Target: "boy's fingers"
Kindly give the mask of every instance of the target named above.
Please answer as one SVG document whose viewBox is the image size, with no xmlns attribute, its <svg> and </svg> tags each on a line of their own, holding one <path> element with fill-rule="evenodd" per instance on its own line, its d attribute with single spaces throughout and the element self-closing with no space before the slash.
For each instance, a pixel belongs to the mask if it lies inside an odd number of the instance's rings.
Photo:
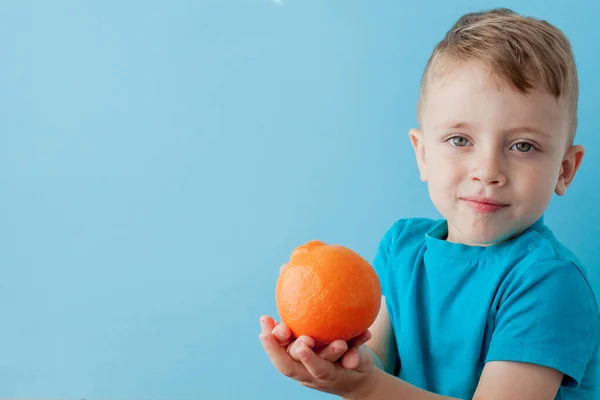
<svg viewBox="0 0 600 400">
<path fill-rule="evenodd" d="M 293 342 L 288 348 L 287 350 L 292 359 L 297 361 L 301 361 L 300 360 L 298 353 L 299 348 L 303 345 L 309 348 L 313 348 L 315 344 L 314 339 L 308 336 L 301 336 Z"/>
<path fill-rule="evenodd" d="M 347 369 L 355 369 L 359 366 L 360 362 L 360 357 L 359 352 L 357 347 L 351 347 L 343 356 L 341 362 L 343 367 Z"/>
<path fill-rule="evenodd" d="M 272 317 L 268 316 L 262 316 L 260 319 L 261 333 L 265 334 L 268 333 L 272 333 L 276 338 L 281 345 L 285 345 L 289 343 L 291 339 L 292 334 L 290 329 L 283 323 L 278 324 L 274 321 Z"/>
<path fill-rule="evenodd" d="M 291 341 L 292 336 L 292 332 L 291 331 L 287 325 L 283 323 L 281 323 L 276 325 L 272 331 L 273 334 L 276 338 L 282 345 L 287 344 Z"/>
<path fill-rule="evenodd" d="M 341 340 L 336 340 L 325 347 L 325 348 L 318 352 L 318 355 L 323 359 L 327 360 L 331 362 L 336 362 L 348 349 L 348 345 L 345 341 Z"/>
<path fill-rule="evenodd" d="M 298 349 L 297 354 L 307 371 L 316 379 L 325 381 L 334 379 L 336 373 L 335 366 L 332 362 L 325 360 L 314 353 L 314 351 L 302 343 Z"/>
<path fill-rule="evenodd" d="M 365 346 L 361 346 L 359 347 L 351 348 L 343 357 L 341 362 L 344 367 L 348 369 L 352 369 L 362 371 L 366 371 L 373 363 L 371 356 Z"/>
<path fill-rule="evenodd" d="M 275 323 L 273 319 L 269 316 L 262 316 L 260 319 L 261 333 L 270 333 L 273 329 L 275 327 Z"/>
<path fill-rule="evenodd" d="M 304 366 L 300 363 L 293 360 L 287 352 L 285 348 L 281 347 L 273 335 L 269 333 L 261 333 L 259 337 L 268 356 L 271 362 L 280 373 L 290 378 L 301 381 L 306 381 L 310 379 L 310 375 Z"/>
</svg>

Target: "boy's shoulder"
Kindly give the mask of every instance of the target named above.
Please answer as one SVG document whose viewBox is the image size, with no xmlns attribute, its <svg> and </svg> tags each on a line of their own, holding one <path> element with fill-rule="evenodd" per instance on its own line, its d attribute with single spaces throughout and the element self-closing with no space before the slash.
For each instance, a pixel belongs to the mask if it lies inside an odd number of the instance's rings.
<svg viewBox="0 0 600 400">
<path fill-rule="evenodd" d="M 540 222 L 525 231 L 513 240 L 512 248 L 524 248 L 527 252 L 527 256 L 522 259 L 523 263 L 527 266 L 533 264 L 537 265 L 546 264 L 560 265 L 573 269 L 579 273 L 587 280 L 587 272 L 584 266 L 578 257 L 562 242 L 558 239 L 550 228 L 541 222 Z"/>
<path fill-rule="evenodd" d="M 588 275 L 587 269 L 577 256 L 562 242 L 556 237 L 551 229 L 547 226 L 543 224 L 536 228 L 527 230 L 518 237 L 514 239 L 515 245 L 521 248 L 525 248 L 527 253 L 523 259 L 516 263 L 514 273 L 528 276 L 537 275 L 544 276 L 551 273 L 563 277 L 567 282 L 570 278 L 582 281 L 584 289 L 590 293 L 598 306 L 598 302 Z"/>
</svg>

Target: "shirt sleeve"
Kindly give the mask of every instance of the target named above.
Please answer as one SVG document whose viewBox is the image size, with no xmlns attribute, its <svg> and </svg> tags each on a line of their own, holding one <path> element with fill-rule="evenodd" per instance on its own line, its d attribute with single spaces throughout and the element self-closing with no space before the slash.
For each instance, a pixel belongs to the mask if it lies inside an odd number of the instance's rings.
<svg viewBox="0 0 600 400">
<path fill-rule="evenodd" d="M 531 363 L 556 369 L 566 375 L 562 385 L 575 387 L 580 384 L 590 360 L 597 349 L 600 338 L 600 317 L 595 296 L 585 277 L 576 265 L 568 261 L 555 260 L 528 266 L 526 274 L 514 279 L 504 293 L 497 310 L 494 333 L 487 354 L 486 361 L 511 361 Z"/>
<path fill-rule="evenodd" d="M 389 262 L 392 257 L 392 248 L 403 228 L 404 222 L 403 220 L 398 220 L 386 231 L 378 246 L 373 263 L 373 267 L 379 279 L 382 288 L 382 292 L 384 296 L 388 293 Z"/>
</svg>

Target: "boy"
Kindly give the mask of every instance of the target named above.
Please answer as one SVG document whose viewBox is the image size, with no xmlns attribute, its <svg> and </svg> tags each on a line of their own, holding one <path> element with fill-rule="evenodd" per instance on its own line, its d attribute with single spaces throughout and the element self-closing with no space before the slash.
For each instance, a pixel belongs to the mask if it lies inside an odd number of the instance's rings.
<svg viewBox="0 0 600 400">
<path fill-rule="evenodd" d="M 349 343 L 337 340 L 324 349 L 313 351 L 314 341 L 308 337 L 292 338 L 289 329 L 267 317 L 261 318 L 261 340 L 269 357 L 279 371 L 309 387 L 350 399 L 407 399 L 416 400 L 459 399 L 596 400 L 600 398 L 597 382 L 600 318 L 597 302 L 577 258 L 558 242 L 542 220 L 544 212 L 553 194 L 564 195 L 582 161 L 584 148 L 573 144 L 577 123 L 578 80 L 570 44 L 558 29 L 544 21 L 526 18 L 504 8 L 462 16 L 435 49 L 425 69 L 418 109 L 419 128 L 409 132 L 422 180 L 427 182 L 431 199 L 444 219 L 437 221 L 417 218 L 397 221 L 382 238 L 374 263 L 384 294 L 381 310 L 371 329 Z"/>
</svg>

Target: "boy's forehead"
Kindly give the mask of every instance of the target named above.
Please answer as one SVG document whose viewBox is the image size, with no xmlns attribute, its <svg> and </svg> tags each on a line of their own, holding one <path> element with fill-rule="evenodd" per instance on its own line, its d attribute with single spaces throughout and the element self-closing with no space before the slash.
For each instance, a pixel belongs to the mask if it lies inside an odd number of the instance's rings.
<svg viewBox="0 0 600 400">
<path fill-rule="evenodd" d="M 442 73 L 433 74 L 429 77 L 424 90 L 421 108 L 421 122 L 429 128 L 433 125 L 444 124 L 444 121 L 452 122 L 466 122 L 486 124 L 515 125 L 533 126 L 548 131 L 568 130 L 568 110 L 563 99 L 557 99 L 547 91 L 540 88 L 534 88 L 527 94 L 519 92 L 483 68 L 475 64 L 463 64 Z"/>
</svg>

